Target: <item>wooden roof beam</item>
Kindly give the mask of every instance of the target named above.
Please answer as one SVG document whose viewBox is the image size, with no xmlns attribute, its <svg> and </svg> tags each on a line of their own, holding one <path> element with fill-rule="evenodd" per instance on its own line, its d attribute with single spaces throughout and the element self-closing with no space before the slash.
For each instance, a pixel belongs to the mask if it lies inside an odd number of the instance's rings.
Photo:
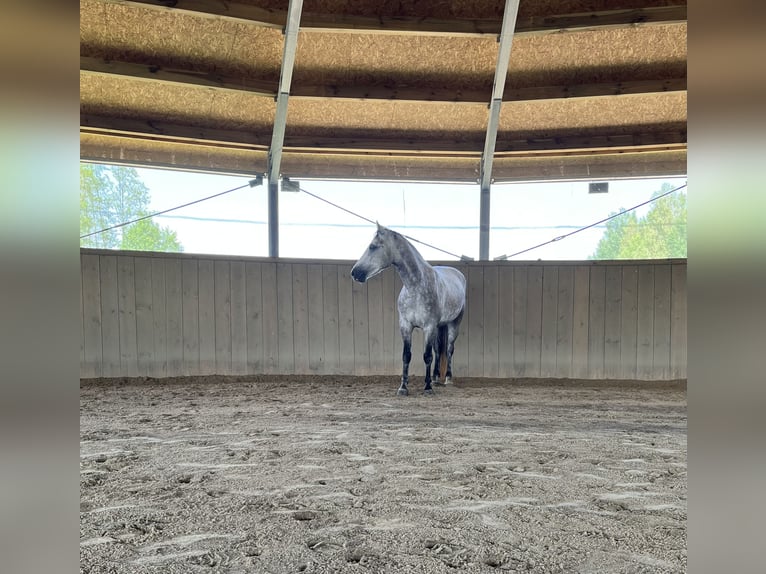
<svg viewBox="0 0 766 574">
<path fill-rule="evenodd" d="M 341 32 L 426 35 L 472 36 L 499 35 L 502 24 L 496 20 L 459 19 L 447 20 L 428 18 L 378 18 L 338 14 L 307 14 L 302 17 L 301 29 L 308 32 Z M 525 18 L 516 23 L 516 35 L 542 34 L 608 27 L 627 27 L 639 25 L 664 24 L 683 22 L 687 20 L 687 5 L 677 5 L 542 16 Z M 281 29 L 286 26 L 287 12 L 270 10 L 230 0 L 105 0 L 113 3 L 187 12 L 209 17 L 246 21 L 259 26 Z"/>
<path fill-rule="evenodd" d="M 87 113 L 80 116 L 80 132 L 112 135 L 123 137 L 188 143 L 235 149 L 268 150 L 270 141 L 269 128 L 265 126 L 262 133 L 246 131 L 194 126 L 170 122 L 113 117 Z M 606 128 L 599 134 L 550 137 L 504 137 L 496 141 L 495 158 L 515 156 L 537 156 L 547 154 L 557 154 L 563 151 L 582 151 L 634 149 L 678 149 L 686 147 L 687 132 L 670 126 L 658 126 L 656 130 L 645 130 L 632 133 L 615 133 Z M 323 137 L 297 135 L 285 137 L 284 146 L 292 151 L 359 154 L 461 156 L 481 157 L 481 134 L 467 133 L 459 138 L 386 137 L 383 131 L 378 137 L 370 137 L 370 133 L 358 139 L 351 136 Z"/>
<path fill-rule="evenodd" d="M 118 117 L 89 113 L 80 113 L 80 133 L 90 133 L 109 134 L 122 137 L 171 141 L 177 141 L 187 143 L 207 143 L 222 147 L 230 147 L 240 149 L 259 149 L 267 152 L 270 140 L 268 133 L 259 134 L 237 130 L 232 130 L 195 126 L 181 123 Z M 269 127 L 264 127 L 266 133 Z"/>
<path fill-rule="evenodd" d="M 501 33 L 501 22 L 494 20 L 468 20 L 464 19 L 444 20 L 429 18 L 375 18 L 329 14 L 307 14 L 305 25 L 307 32 L 342 32 L 394 34 L 469 36 L 497 35 Z M 588 30 L 607 27 L 614 28 L 653 24 L 664 24 L 684 22 L 687 18 L 686 6 L 653 7 L 554 15 L 539 17 L 528 17 L 516 22 L 515 35 L 522 36 Z"/>
<path fill-rule="evenodd" d="M 600 160 L 601 156 L 563 154 L 536 158 L 513 158 L 495 161 L 493 176 L 497 181 L 547 181 L 561 179 L 582 179 L 587 180 L 630 177 L 662 177 L 686 174 L 686 149 L 648 151 L 642 150 L 635 152 L 616 151 Z M 324 153 L 315 154 L 295 153 L 286 149 L 283 162 L 291 166 L 291 171 L 303 178 L 402 181 L 402 165 L 408 165 L 404 179 L 411 181 L 447 182 L 452 181 L 475 182 L 475 158 L 436 158 L 376 156 L 372 157 L 351 155 L 329 156 Z M 232 153 L 207 146 L 193 146 L 141 141 L 126 141 L 120 137 L 86 135 L 81 141 L 80 150 L 82 159 L 111 163 L 244 175 L 252 177 L 254 163 L 265 169 L 265 153 L 244 151 Z"/>
<path fill-rule="evenodd" d="M 226 90 L 246 92 L 265 97 L 276 98 L 278 89 L 277 83 L 176 68 L 164 68 L 160 66 L 117 61 L 101 58 L 80 56 L 80 70 L 87 73 L 123 77 L 131 79 L 161 82 L 185 86 L 195 86 L 216 90 Z M 447 102 L 477 104 L 487 103 L 488 90 L 433 89 L 429 88 L 392 88 L 381 86 L 320 86 L 291 86 L 290 97 L 300 99 L 342 99 L 423 102 Z M 505 89 L 502 97 L 504 102 L 587 97 L 630 95 L 662 92 L 683 91 L 687 89 L 687 78 L 671 79 L 544 86 Z"/>
<path fill-rule="evenodd" d="M 131 79 L 174 84 L 184 86 L 196 86 L 218 90 L 244 91 L 274 99 L 277 95 L 278 84 L 274 82 L 261 81 L 223 76 L 216 73 L 201 72 L 189 69 L 167 68 L 150 64 L 141 64 L 94 57 L 80 56 L 80 70 L 89 73 L 110 76 L 119 76 Z"/>
<path fill-rule="evenodd" d="M 379 100 L 427 103 L 486 104 L 489 94 L 488 90 L 436 89 L 428 88 L 391 88 L 379 86 L 298 86 L 291 93 L 292 97 L 302 99 L 318 99 L 331 98 L 365 100 Z M 502 102 L 514 102 L 538 100 L 556 100 L 575 98 L 631 95 L 679 91 L 687 91 L 687 78 L 679 78 L 637 81 L 522 87 L 524 88 L 506 88 L 502 96 Z"/>
</svg>

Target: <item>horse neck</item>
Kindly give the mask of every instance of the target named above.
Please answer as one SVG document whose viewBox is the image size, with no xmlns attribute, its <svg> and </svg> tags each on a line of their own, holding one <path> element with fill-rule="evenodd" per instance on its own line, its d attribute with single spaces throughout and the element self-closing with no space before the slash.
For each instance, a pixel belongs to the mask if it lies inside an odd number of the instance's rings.
<svg viewBox="0 0 766 574">
<path fill-rule="evenodd" d="M 418 286 L 422 286 L 426 277 L 427 270 L 431 267 L 407 240 L 402 237 L 398 239 L 399 245 L 398 252 L 392 264 L 397 270 L 404 286 L 410 290 L 414 289 Z"/>
</svg>

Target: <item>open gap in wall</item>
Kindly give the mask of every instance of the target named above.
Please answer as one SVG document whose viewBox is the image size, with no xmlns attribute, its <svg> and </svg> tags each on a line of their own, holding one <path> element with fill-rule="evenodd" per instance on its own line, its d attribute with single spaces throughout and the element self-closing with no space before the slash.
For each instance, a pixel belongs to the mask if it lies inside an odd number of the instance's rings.
<svg viewBox="0 0 766 574">
<path fill-rule="evenodd" d="M 687 254 L 686 178 L 663 178 L 601 181 L 595 183 L 609 184 L 606 193 L 591 193 L 591 181 L 501 184 L 492 185 L 491 199 L 490 258 L 518 260 L 590 260 L 686 258 Z M 592 225 L 614 215 L 613 219 Z"/>
<path fill-rule="evenodd" d="M 247 177 L 152 168 L 81 163 L 81 246 L 119 250 L 176 252 L 261 257 L 268 256 L 268 190 Z M 495 184 L 491 186 L 490 259 L 535 260 L 578 260 L 686 258 L 686 188 L 671 192 L 686 183 L 684 178 L 669 178 L 609 180 L 607 193 L 590 193 L 591 181 L 579 181 Z M 430 261 L 447 261 L 465 257 L 479 259 L 479 184 L 309 180 L 284 182 L 279 195 L 280 257 L 353 261 L 361 254 L 373 234 L 375 221 L 425 243 L 415 244 L 423 256 Z M 643 202 L 644 206 L 574 234 L 578 230 Z M 119 225 L 140 218 L 136 224 Z M 160 211 L 161 215 L 140 219 Z"/>
</svg>

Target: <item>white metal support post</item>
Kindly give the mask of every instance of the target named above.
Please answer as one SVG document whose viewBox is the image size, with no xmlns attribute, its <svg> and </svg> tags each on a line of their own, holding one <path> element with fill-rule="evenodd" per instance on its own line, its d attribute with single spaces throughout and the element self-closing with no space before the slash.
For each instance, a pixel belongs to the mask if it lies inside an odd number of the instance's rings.
<svg viewBox="0 0 766 574">
<path fill-rule="evenodd" d="M 295 59 L 303 0 L 290 0 L 284 32 L 285 37 L 279 88 L 276 100 L 276 111 L 270 149 L 268 155 L 268 215 L 269 237 L 269 257 L 279 257 L 279 225 L 278 202 L 280 171 L 287 115 L 290 87 Z"/>
<path fill-rule="evenodd" d="M 492 166 L 499 123 L 503 92 L 509 63 L 513 37 L 515 29 L 519 4 L 519 0 L 506 0 L 501 31 L 499 39 L 498 56 L 496 67 L 491 101 L 489 107 L 489 116 L 485 142 L 480 168 L 480 260 L 489 260 L 490 204 L 490 193 Z"/>
</svg>

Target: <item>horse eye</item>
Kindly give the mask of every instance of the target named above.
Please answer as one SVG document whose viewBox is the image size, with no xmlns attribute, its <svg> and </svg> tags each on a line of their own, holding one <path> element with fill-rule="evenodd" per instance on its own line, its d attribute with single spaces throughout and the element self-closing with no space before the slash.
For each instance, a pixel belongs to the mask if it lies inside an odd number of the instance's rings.
<svg viewBox="0 0 766 574">
<path fill-rule="evenodd" d="M 374 251 L 374 250 L 378 249 L 378 246 L 374 244 L 370 244 L 369 249 L 370 251 Z"/>
</svg>

